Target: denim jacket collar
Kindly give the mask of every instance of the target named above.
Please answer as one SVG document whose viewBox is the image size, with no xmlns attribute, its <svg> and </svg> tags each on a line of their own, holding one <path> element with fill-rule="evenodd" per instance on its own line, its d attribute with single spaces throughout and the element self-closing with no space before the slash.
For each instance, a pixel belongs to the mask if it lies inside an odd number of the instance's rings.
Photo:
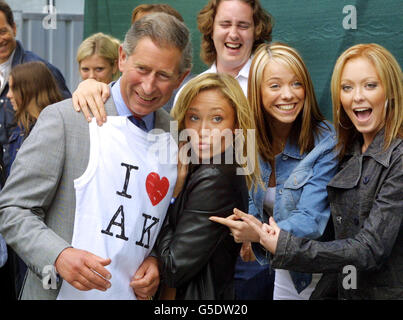
<svg viewBox="0 0 403 320">
<path fill-rule="evenodd" d="M 297 143 L 293 143 L 288 139 L 285 147 L 282 153 L 284 155 L 286 155 L 295 159 L 302 160 L 306 155 L 306 153 L 302 154 L 300 154 L 300 149 Z"/>
<path fill-rule="evenodd" d="M 285 147 L 282 153 L 276 155 L 276 158 L 285 155 L 292 158 L 299 160 L 301 160 L 306 156 L 305 152 L 304 154 L 300 154 L 299 146 L 295 143 L 291 143 L 289 139 L 288 139 Z M 270 163 L 265 161 L 259 154 L 259 164 L 261 169 L 261 173 L 263 182 L 268 182 L 271 174 L 272 169 Z"/>
</svg>

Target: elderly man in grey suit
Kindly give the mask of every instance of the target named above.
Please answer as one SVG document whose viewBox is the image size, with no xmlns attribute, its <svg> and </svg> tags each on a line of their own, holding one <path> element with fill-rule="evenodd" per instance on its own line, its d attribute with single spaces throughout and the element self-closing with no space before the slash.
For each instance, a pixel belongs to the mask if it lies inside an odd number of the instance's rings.
<svg viewBox="0 0 403 320">
<path fill-rule="evenodd" d="M 82 115 L 74 111 L 71 100 L 65 100 L 45 109 L 41 114 L 33 130 L 19 151 L 8 180 L 0 196 L 0 230 L 7 242 L 27 264 L 29 269 L 22 292 L 22 299 L 56 299 L 59 290 L 44 290 L 42 271 L 49 266 L 54 266 L 59 276 L 78 290 L 105 290 L 109 289 L 111 273 L 105 268 L 111 261 L 107 258 L 102 258 L 90 252 L 71 247 L 74 225 L 76 200 L 73 181 L 84 174 L 88 164 L 90 146 L 89 124 Z M 155 127 L 169 131 L 169 115 L 161 108 L 170 98 L 174 89 L 178 88 L 191 69 L 191 50 L 188 30 L 184 24 L 172 16 L 162 13 L 148 15 L 136 22 L 127 33 L 123 44 L 119 49 L 119 67 L 122 75 L 115 85 L 119 85 L 119 90 L 112 90 L 112 96 L 105 103 L 107 115 L 132 115 L 142 123 L 139 127 L 147 131 Z M 130 283 L 137 297 L 143 299 L 155 293 L 159 280 L 156 258 L 148 256 L 137 270 L 133 270 L 134 280 Z M 98 201 L 109 201 L 100 196 Z"/>
</svg>

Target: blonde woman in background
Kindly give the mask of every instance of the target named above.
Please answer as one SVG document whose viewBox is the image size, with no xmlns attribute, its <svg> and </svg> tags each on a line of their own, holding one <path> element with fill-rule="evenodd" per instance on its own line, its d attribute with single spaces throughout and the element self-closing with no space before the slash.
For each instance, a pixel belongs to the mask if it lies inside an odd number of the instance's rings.
<svg viewBox="0 0 403 320">
<path fill-rule="evenodd" d="M 118 49 L 120 44 L 119 40 L 102 33 L 96 33 L 85 39 L 80 45 L 77 51 L 77 61 L 79 65 L 79 70 L 82 80 L 93 79 L 107 84 L 119 78 L 118 61 Z"/>
</svg>

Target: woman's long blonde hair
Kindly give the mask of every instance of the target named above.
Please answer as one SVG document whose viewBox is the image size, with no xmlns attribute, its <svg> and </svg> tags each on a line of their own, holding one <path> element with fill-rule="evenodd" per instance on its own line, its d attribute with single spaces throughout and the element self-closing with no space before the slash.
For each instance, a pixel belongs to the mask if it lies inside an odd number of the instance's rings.
<svg viewBox="0 0 403 320">
<path fill-rule="evenodd" d="M 294 122 L 290 135 L 291 141 L 295 141 L 298 145 L 300 149 L 300 153 L 308 152 L 313 149 L 315 136 L 319 130 L 319 126 L 325 119 L 320 110 L 317 102 L 311 78 L 305 64 L 300 55 L 294 48 L 282 43 L 272 43 L 270 44 L 263 44 L 259 46 L 253 58 L 250 70 L 248 82 L 248 99 L 256 122 L 258 151 L 263 160 L 270 161 L 274 160 L 273 147 L 273 136 L 270 130 L 270 119 L 263 106 L 261 90 L 264 71 L 268 63 L 273 60 L 284 64 L 291 69 L 302 84 L 305 91 L 305 99 L 303 108 Z"/>
</svg>

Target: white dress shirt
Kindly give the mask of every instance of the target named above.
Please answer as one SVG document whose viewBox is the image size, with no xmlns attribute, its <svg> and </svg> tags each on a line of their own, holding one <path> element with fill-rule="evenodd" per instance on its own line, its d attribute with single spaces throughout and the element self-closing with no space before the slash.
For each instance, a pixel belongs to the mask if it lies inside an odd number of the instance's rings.
<svg viewBox="0 0 403 320">
<path fill-rule="evenodd" d="M 12 66 L 12 62 L 15 51 L 16 50 L 14 50 L 6 62 L 0 64 L 0 93 L 2 92 L 5 86 L 8 81 L 9 75 L 11 71 Z"/>
</svg>

